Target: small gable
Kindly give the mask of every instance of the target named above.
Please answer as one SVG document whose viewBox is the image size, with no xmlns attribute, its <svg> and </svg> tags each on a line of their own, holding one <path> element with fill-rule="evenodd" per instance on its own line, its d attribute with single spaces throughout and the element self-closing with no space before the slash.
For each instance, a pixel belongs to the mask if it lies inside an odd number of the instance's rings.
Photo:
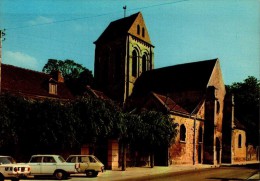
<svg viewBox="0 0 260 181">
<path fill-rule="evenodd" d="M 128 32 L 129 33 L 134 36 L 140 38 L 138 39 L 142 39 L 142 40 L 151 44 L 151 41 L 149 36 L 148 31 L 146 27 L 145 22 L 143 18 L 142 13 L 139 12 L 135 20 L 130 28 Z"/>
<path fill-rule="evenodd" d="M 187 111 L 180 106 L 171 99 L 170 97 L 159 94 L 152 92 L 144 99 L 144 102 L 142 106 L 141 107 L 149 110 L 153 110 L 153 109 L 162 111 L 163 112 L 168 112 L 184 114 L 189 115 L 188 111 Z"/>
</svg>

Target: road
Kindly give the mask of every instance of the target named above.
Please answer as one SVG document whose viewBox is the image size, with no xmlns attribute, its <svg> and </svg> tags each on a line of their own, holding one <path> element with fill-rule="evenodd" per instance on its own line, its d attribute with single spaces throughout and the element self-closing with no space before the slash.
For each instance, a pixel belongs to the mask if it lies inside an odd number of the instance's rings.
<svg viewBox="0 0 260 181">
<path fill-rule="evenodd" d="M 258 169 L 251 169 L 243 167 L 221 167 L 223 168 L 206 169 L 194 171 L 187 171 L 180 173 L 170 173 L 168 174 L 158 175 L 151 177 L 147 177 L 135 179 L 128 179 L 123 181 L 149 181 L 162 181 L 160 180 L 167 181 L 224 181 L 253 180 L 259 180 L 260 178 L 258 174 L 258 178 L 259 179 L 254 178 L 250 179 L 250 177 L 256 173 Z"/>
<path fill-rule="evenodd" d="M 131 175 L 131 177 L 125 177 L 124 173 L 128 172 L 115 171 L 102 173 L 98 177 L 92 178 L 85 177 L 84 175 L 75 175 L 70 177 L 67 181 L 163 181 L 202 181 L 222 181 L 255 180 L 260 180 L 260 168 L 258 163 L 254 165 L 244 166 L 238 166 L 214 168 L 210 168 L 194 170 L 178 172 L 173 172 L 163 173 L 155 175 L 151 174 L 147 176 L 137 175 Z M 46 178 L 37 179 L 37 181 L 43 181 L 41 180 L 49 181 L 53 181 L 56 179 Z M 24 179 L 23 181 L 36 181 L 35 179 Z M 255 177 L 250 177 L 253 176 Z"/>
</svg>

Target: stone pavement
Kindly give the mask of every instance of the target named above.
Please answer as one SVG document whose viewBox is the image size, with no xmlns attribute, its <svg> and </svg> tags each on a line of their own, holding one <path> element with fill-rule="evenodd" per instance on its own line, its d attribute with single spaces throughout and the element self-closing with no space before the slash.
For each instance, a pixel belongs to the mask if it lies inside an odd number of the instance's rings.
<svg viewBox="0 0 260 181">
<path fill-rule="evenodd" d="M 167 173 L 179 172 L 186 171 L 197 170 L 201 169 L 216 168 L 220 166 L 217 166 L 205 164 L 199 164 L 197 165 L 173 165 L 166 167 L 168 166 L 155 166 L 154 168 L 146 167 L 127 167 L 126 171 L 121 171 L 120 169 L 111 171 L 112 170 L 106 170 L 103 174 L 99 174 L 98 178 L 106 178 L 115 181 L 125 179 L 132 179 L 143 176 L 157 175 Z M 259 162 L 258 162 L 252 161 L 254 162 L 249 162 L 242 164 L 222 164 L 221 166 L 226 166 L 243 165 L 254 164 L 258 163 L 259 165 Z M 260 180 L 260 176 L 259 173 L 256 173 L 249 178 L 249 179 L 256 180 Z"/>
<path fill-rule="evenodd" d="M 103 174 L 99 174 L 98 178 L 107 178 L 114 181 L 118 180 L 127 179 L 131 178 L 132 179 L 142 176 L 158 175 L 160 174 L 176 172 L 187 171 L 201 169 L 211 168 L 215 168 L 217 166 L 209 165 L 172 165 L 172 166 L 165 167 L 167 166 L 155 166 L 154 168 L 146 167 L 127 167 L 126 171 L 116 170 L 110 171 L 112 170 L 106 170 Z"/>
</svg>

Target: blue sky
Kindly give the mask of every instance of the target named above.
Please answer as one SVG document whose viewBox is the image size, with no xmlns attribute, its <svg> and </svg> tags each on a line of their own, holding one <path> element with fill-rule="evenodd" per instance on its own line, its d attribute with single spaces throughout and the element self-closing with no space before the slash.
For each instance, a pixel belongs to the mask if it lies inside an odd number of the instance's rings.
<svg viewBox="0 0 260 181">
<path fill-rule="evenodd" d="M 111 21 L 123 18 L 124 15 L 123 6 L 127 6 L 126 16 L 130 15 L 140 11 L 143 15 L 152 43 L 155 47 L 154 51 L 155 57 L 155 68 L 197 61 L 219 58 L 225 84 L 231 85 L 234 82 L 241 82 L 249 76 L 256 76 L 259 80 L 260 60 L 260 0 L 147 0 L 53 0 L 0 0 L 0 29 L 6 29 L 6 40 L 2 42 L 3 50 L 3 63 L 40 71 L 43 67 L 49 58 L 62 60 L 71 59 L 93 71 L 95 46 L 93 43 L 101 34 Z"/>
</svg>

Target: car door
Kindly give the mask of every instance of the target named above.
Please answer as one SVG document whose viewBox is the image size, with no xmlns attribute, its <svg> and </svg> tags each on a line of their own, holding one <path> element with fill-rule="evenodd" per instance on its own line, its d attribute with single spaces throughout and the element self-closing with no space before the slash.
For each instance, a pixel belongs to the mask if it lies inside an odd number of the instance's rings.
<svg viewBox="0 0 260 181">
<path fill-rule="evenodd" d="M 42 161 L 41 168 L 41 173 L 44 175 L 52 175 L 56 169 L 57 165 L 57 164 L 55 160 L 52 156 L 44 156 Z"/>
<path fill-rule="evenodd" d="M 87 156 L 79 156 L 78 159 L 78 163 L 80 163 L 80 166 L 81 172 L 85 172 L 85 169 L 86 171 L 89 167 L 89 157 Z"/>
<path fill-rule="evenodd" d="M 33 175 L 37 175 L 41 174 L 41 169 L 42 157 L 40 156 L 36 156 L 32 157 L 29 163 L 29 164 L 31 168 L 31 172 Z"/>
</svg>

